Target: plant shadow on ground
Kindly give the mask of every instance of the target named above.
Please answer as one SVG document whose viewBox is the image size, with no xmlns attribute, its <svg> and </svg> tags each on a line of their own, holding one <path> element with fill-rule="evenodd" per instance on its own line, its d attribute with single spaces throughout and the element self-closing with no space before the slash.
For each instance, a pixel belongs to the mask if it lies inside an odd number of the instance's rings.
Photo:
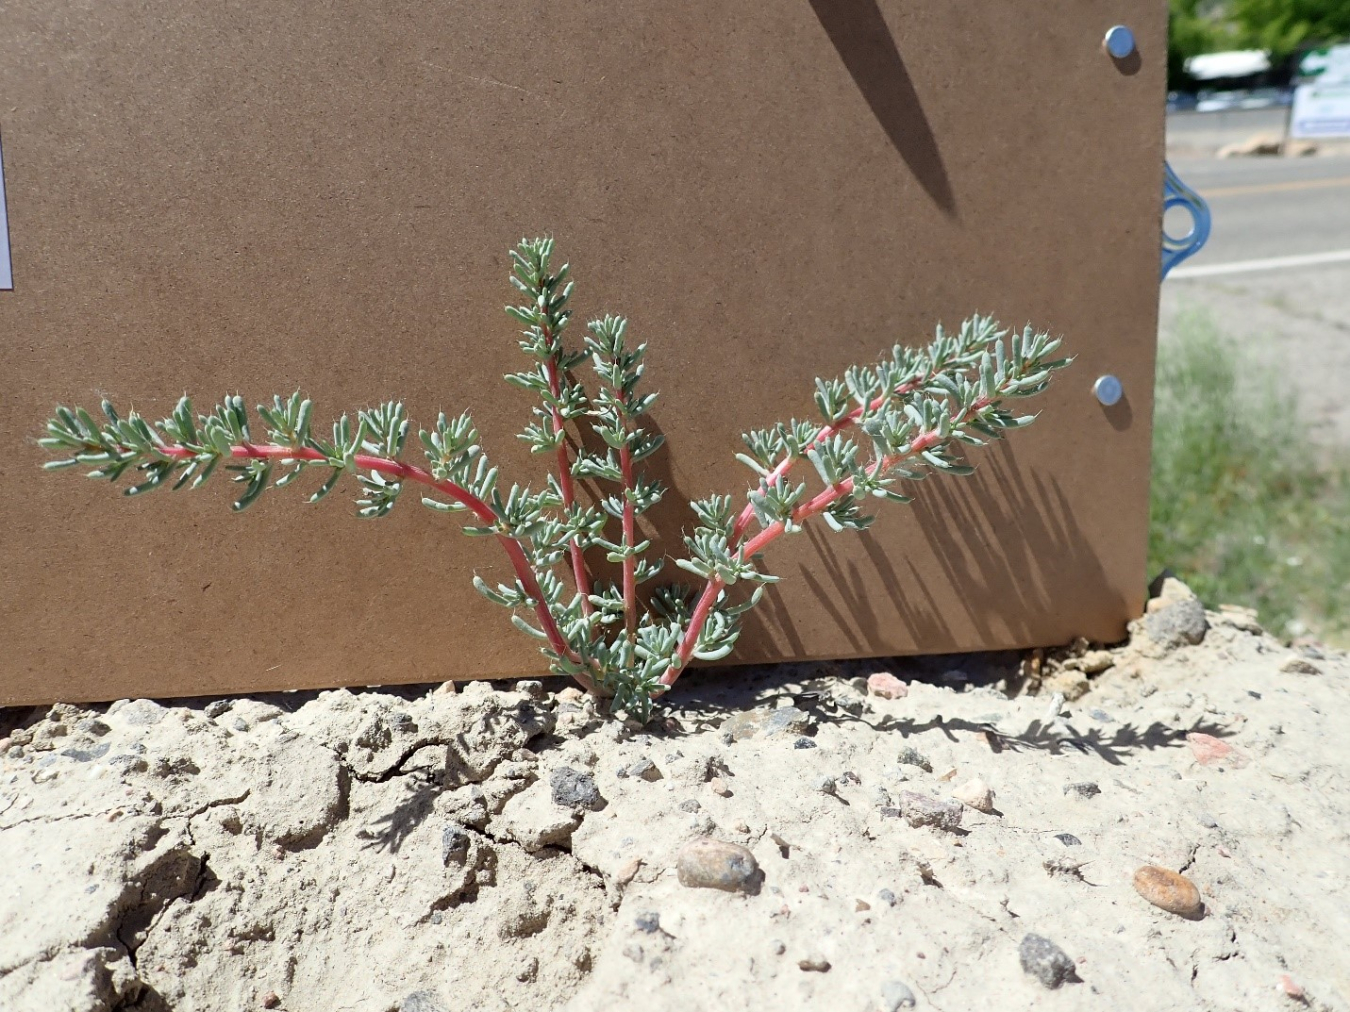
<svg viewBox="0 0 1350 1012">
<path fill-rule="evenodd" d="M 887 671 L 905 679 L 999 689 L 999 695 L 988 697 L 991 703 L 1012 701 L 1002 687 L 1020 688 L 1017 652 L 942 656 L 699 669 L 682 678 L 678 692 L 679 709 L 672 713 L 674 722 L 655 721 L 663 736 L 671 739 L 717 729 L 730 716 L 759 707 L 775 707 L 787 699 L 821 723 L 865 725 L 876 732 L 895 733 L 902 740 L 937 729 L 955 744 L 964 733 L 969 744 L 994 752 L 1042 751 L 1053 756 L 1070 752 L 1094 754 L 1110 765 L 1122 765 L 1133 753 L 1184 746 L 1188 734 L 1199 732 L 1222 739 L 1233 734 L 1230 729 L 1204 721 L 1185 727 L 1171 727 L 1156 721 L 1143 728 L 1126 722 L 1109 728 L 1091 727 L 1080 730 L 1071 718 L 1030 721 L 1024 731 L 1014 734 L 998 730 L 994 723 L 934 714 L 926 718 L 868 714 L 849 683 L 871 672 Z"/>
<path fill-rule="evenodd" d="M 401 782 L 408 793 L 388 812 L 357 832 L 364 848 L 396 854 L 408 837 L 425 821 L 432 815 L 436 798 L 444 788 L 433 776 L 414 775 L 402 778 Z"/>
</svg>

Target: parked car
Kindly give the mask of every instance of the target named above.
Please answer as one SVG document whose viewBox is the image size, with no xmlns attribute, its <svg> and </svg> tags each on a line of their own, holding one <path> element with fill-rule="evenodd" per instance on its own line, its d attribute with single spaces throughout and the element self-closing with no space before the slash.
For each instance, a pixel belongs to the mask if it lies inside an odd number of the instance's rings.
<svg viewBox="0 0 1350 1012">
<path fill-rule="evenodd" d="M 1289 105 L 1292 101 L 1292 90 L 1285 88 L 1266 87 L 1245 90 L 1201 91 L 1197 96 L 1197 101 L 1194 107 L 1197 112 L 1204 112 L 1269 108 Z"/>
</svg>

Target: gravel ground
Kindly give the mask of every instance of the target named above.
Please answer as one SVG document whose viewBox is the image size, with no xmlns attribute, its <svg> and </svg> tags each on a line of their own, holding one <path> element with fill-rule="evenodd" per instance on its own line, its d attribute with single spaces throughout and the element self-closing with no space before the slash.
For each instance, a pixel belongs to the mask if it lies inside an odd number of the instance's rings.
<svg viewBox="0 0 1350 1012">
<path fill-rule="evenodd" d="M 0 713 L 0 1007 L 8 1012 L 281 1009 L 293 1012 L 447 1012 L 512 1009 L 915 1009 L 1350 1010 L 1349 784 L 1350 664 L 1341 653 L 1283 647 L 1240 609 L 1209 613 L 1173 582 L 1124 645 L 1027 655 L 989 655 L 727 670 L 690 675 L 659 722 L 640 729 L 600 715 L 577 691 L 527 682 L 56 707 Z"/>
</svg>

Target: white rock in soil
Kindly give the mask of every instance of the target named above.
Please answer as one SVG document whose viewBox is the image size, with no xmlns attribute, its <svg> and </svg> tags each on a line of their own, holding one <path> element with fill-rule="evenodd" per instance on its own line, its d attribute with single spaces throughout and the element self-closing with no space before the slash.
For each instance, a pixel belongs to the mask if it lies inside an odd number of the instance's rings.
<svg viewBox="0 0 1350 1012">
<path fill-rule="evenodd" d="M 952 797 L 973 809 L 985 813 L 991 813 L 994 809 L 994 793 L 987 783 L 977 777 L 957 786 L 951 793 Z"/>
</svg>

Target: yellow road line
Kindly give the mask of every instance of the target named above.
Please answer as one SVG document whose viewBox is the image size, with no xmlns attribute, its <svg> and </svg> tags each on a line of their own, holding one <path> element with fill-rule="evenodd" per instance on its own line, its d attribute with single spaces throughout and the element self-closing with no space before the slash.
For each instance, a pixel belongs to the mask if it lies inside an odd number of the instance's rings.
<svg viewBox="0 0 1350 1012">
<path fill-rule="evenodd" d="M 1350 177 L 1335 177 L 1335 178 L 1237 186 L 1219 187 L 1201 191 L 1201 195 L 1207 199 L 1211 198 L 1277 192 L 1336 187 L 1350 185 Z"/>
</svg>

